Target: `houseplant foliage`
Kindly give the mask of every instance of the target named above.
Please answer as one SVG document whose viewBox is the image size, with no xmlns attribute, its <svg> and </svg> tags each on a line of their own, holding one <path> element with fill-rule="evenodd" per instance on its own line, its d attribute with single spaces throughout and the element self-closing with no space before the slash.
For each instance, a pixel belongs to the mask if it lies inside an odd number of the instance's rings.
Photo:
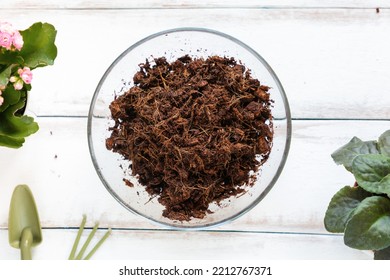
<svg viewBox="0 0 390 280">
<path fill-rule="evenodd" d="M 344 233 L 344 243 L 348 246 L 356 249 L 365 250 L 373 250 L 375 259 L 390 259 L 390 129 L 381 135 L 377 141 L 363 141 L 356 137 L 333 153 L 332 157 L 335 162 L 344 166 L 350 172 L 354 175 L 355 181 L 354 186 L 346 186 L 341 189 L 334 195 L 329 204 L 324 221 L 325 227 L 329 232 L 338 233 Z"/>
<path fill-rule="evenodd" d="M 31 89 L 32 73 L 33 69 L 53 64 L 57 54 L 57 49 L 55 45 L 56 30 L 52 24 L 37 22 L 27 29 L 22 31 L 17 30 L 9 23 L 0 21 L 0 146 L 15 148 L 21 147 L 25 141 L 25 137 L 34 133 L 40 128 L 33 118 L 22 114 L 21 110 L 25 107 L 28 94 Z"/>
</svg>

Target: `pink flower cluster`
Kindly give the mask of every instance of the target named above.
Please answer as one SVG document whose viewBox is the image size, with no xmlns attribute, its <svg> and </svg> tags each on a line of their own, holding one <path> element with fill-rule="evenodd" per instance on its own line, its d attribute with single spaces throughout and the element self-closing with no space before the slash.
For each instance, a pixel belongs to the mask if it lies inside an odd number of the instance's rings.
<svg viewBox="0 0 390 280">
<path fill-rule="evenodd" d="M 19 74 L 19 77 L 13 76 L 9 80 L 13 83 L 15 90 L 21 90 L 23 87 L 23 83 L 30 84 L 32 80 L 33 76 L 33 74 L 30 69 L 29 67 L 25 67 L 22 69 L 23 68 L 18 69 L 17 73 Z"/>
<path fill-rule="evenodd" d="M 22 49 L 24 43 L 23 38 L 17 29 L 13 28 L 13 27 L 10 23 L 6 22 L 0 22 L 0 47 L 4 47 L 8 50 L 16 49 L 17 50 L 21 50 L 21 47 Z"/>
<path fill-rule="evenodd" d="M 3 51 L 4 49 L 13 51 L 22 49 L 24 43 L 23 38 L 18 30 L 13 27 L 10 23 L 0 21 L 0 50 Z M 12 83 L 15 90 L 21 90 L 25 84 L 30 84 L 32 80 L 32 73 L 29 67 L 22 67 L 24 68 L 19 68 L 15 74 L 8 79 Z M 4 98 L 5 97 L 1 96 L 3 92 L 6 89 L 6 85 L 0 85 L 0 107 L 4 102 Z"/>
</svg>

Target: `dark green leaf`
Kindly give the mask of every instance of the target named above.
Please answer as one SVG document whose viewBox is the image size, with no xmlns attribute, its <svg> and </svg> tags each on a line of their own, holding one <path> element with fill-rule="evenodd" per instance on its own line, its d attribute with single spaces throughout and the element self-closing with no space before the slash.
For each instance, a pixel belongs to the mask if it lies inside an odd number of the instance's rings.
<svg viewBox="0 0 390 280">
<path fill-rule="evenodd" d="M 23 58 L 26 66 L 30 67 L 31 69 L 48 65 L 52 65 L 57 55 L 57 49 L 54 43 L 56 35 L 56 31 L 53 25 L 46 23 L 39 22 L 34 24 L 29 28 L 27 30 L 21 31 L 21 36 L 22 34 L 24 40 L 24 44 L 20 52 L 20 54 Z"/>
<path fill-rule="evenodd" d="M 351 217 L 355 208 L 359 205 L 361 201 L 372 195 L 359 187 L 354 187 L 346 186 L 338 191 L 333 197 L 329 204 L 328 208 L 326 212 L 324 221 L 325 227 L 329 232 L 339 233 L 344 232 L 347 223 Z"/>
<path fill-rule="evenodd" d="M 27 92 L 31 91 L 32 87 L 31 84 L 24 84 L 24 88 L 26 91 Z"/>
<path fill-rule="evenodd" d="M 11 76 L 11 72 L 13 65 L 8 66 L 5 70 L 3 70 L 0 74 L 0 86 L 6 86 L 8 84 L 10 76 Z"/>
<path fill-rule="evenodd" d="M 17 148 L 21 146 L 24 142 L 24 138 L 36 132 L 39 128 L 38 124 L 34 120 L 32 117 L 24 116 L 15 116 L 15 112 L 24 106 L 24 101 L 21 101 L 16 104 L 8 107 L 5 111 L 0 113 L 0 118 L 2 121 L 0 124 L 0 146 L 4 146 L 8 147 Z"/>
<path fill-rule="evenodd" d="M 366 250 L 380 250 L 390 246 L 390 199 L 380 196 L 373 196 L 365 199 L 358 205 L 346 226 L 344 237 L 344 241 L 347 246 L 357 249 Z"/>
<path fill-rule="evenodd" d="M 379 153 L 377 148 L 376 141 L 363 141 L 356 137 L 353 137 L 350 142 L 343 146 L 338 149 L 331 155 L 334 161 L 338 164 L 342 164 L 348 171 L 352 171 L 352 162 L 356 156 L 363 154 L 375 154 Z"/>
<path fill-rule="evenodd" d="M 367 191 L 378 194 L 386 194 L 390 195 L 390 157 L 378 154 L 371 154 L 369 155 L 361 155 L 356 157 L 353 161 L 352 167 L 352 171 L 359 186 Z"/>
<path fill-rule="evenodd" d="M 377 260 L 390 260 L 390 247 L 387 247 L 387 248 L 380 250 L 375 251 L 374 254 L 374 259 Z"/>
<path fill-rule="evenodd" d="M 2 146 L 10 148 L 21 148 L 25 141 L 25 138 L 10 137 L 2 135 L 0 135 L 0 146 Z"/>
<path fill-rule="evenodd" d="M 390 130 L 389 130 L 385 132 L 379 137 L 378 144 L 378 146 L 381 154 L 385 155 L 390 156 Z"/>
<path fill-rule="evenodd" d="M 0 107 L 0 113 L 6 110 L 9 106 L 14 105 L 20 101 L 22 94 L 23 96 L 24 91 L 19 91 L 15 90 L 13 86 L 9 86 L 3 91 L 2 96 L 4 97 L 4 101 L 2 105 Z"/>
<path fill-rule="evenodd" d="M 7 65 L 15 64 L 19 64 L 22 65 L 24 60 L 23 59 L 17 51 L 10 51 L 6 50 L 8 51 L 0 52 L 0 64 Z"/>
</svg>

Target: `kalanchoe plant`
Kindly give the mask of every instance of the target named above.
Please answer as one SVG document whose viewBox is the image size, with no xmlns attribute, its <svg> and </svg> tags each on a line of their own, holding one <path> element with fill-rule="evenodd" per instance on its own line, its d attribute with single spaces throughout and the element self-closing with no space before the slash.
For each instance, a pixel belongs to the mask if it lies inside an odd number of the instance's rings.
<svg viewBox="0 0 390 280">
<path fill-rule="evenodd" d="M 28 93 L 31 89 L 31 82 L 33 77 L 32 70 L 36 68 L 53 64 L 57 54 L 57 49 L 55 45 L 56 30 L 51 24 L 38 22 L 27 29 L 22 31 L 17 30 L 9 23 L 0 21 L 0 146 L 4 146 L 14 148 L 18 148 L 22 146 L 26 137 L 34 133 L 39 129 L 38 125 L 33 118 L 22 114 L 22 109 L 25 107 Z"/>
<path fill-rule="evenodd" d="M 335 194 L 331 200 L 326 213 L 324 221 L 325 227 L 329 232 L 338 233 L 344 233 L 344 243 L 348 246 L 356 249 L 365 250 L 374 250 L 374 259 L 390 259 L 390 129 L 381 135 L 377 141 L 363 141 L 356 137 L 333 153 L 332 157 L 337 164 L 342 164 L 347 170 L 353 174 L 355 178 L 355 182 L 353 186 L 345 186 Z"/>
</svg>

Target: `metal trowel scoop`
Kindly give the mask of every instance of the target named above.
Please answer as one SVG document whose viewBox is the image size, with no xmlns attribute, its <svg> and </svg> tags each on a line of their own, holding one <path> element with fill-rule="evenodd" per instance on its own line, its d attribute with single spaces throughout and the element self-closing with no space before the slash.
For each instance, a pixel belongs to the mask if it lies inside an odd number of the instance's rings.
<svg viewBox="0 0 390 280">
<path fill-rule="evenodd" d="M 21 249 L 21 260 L 31 260 L 31 247 L 40 244 L 42 240 L 42 235 L 40 222 L 36 205 L 31 191 L 27 185 L 18 185 L 15 189 L 12 196 L 10 205 L 8 226 L 9 236 L 9 242 L 12 247 Z"/>
</svg>

